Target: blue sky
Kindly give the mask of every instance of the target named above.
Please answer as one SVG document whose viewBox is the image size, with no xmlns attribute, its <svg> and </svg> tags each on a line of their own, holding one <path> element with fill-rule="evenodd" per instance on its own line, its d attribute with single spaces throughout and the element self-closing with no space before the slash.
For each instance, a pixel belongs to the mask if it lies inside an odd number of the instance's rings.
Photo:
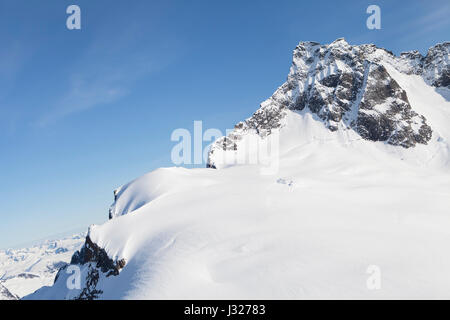
<svg viewBox="0 0 450 320">
<path fill-rule="evenodd" d="M 291 62 L 291 53 L 298 42 L 310 40 L 327 43 L 344 36 L 350 44 L 375 43 L 396 53 L 416 49 L 423 53 L 436 43 L 450 40 L 450 4 L 448 0 L 410 1 L 200 1 L 47 0 L 42 1 L 0 0 L 0 226 L 0 247 L 12 246 L 54 234 L 85 229 L 88 224 L 105 222 L 113 189 L 157 167 L 171 166 L 170 153 L 175 143 L 169 140 L 172 131 L 177 128 L 192 129 L 194 120 L 202 120 L 204 128 L 218 128 L 223 131 L 251 115 L 258 107 L 286 78 Z M 366 9 L 371 3 L 381 6 L 382 30 L 366 29 Z M 69 31 L 66 27 L 66 9 L 72 3 L 81 7 L 82 29 Z"/>
</svg>

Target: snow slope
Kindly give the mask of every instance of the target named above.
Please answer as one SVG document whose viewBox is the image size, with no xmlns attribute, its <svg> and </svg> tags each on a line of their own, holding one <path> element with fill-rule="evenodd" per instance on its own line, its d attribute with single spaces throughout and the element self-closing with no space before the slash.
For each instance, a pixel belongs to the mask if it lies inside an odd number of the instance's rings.
<svg viewBox="0 0 450 320">
<path fill-rule="evenodd" d="M 71 257 L 75 251 L 79 249 L 84 243 L 85 234 L 79 234 L 73 236 L 57 240 L 48 240 L 42 243 L 29 248 L 17 249 L 0 250 L 0 284 L 7 288 L 13 294 L 22 297 L 32 293 L 43 286 L 47 286 L 53 284 L 56 274 L 60 268 L 70 262 Z"/>
<path fill-rule="evenodd" d="M 18 297 L 13 294 L 5 287 L 0 283 L 0 300 L 18 300 Z"/>
<path fill-rule="evenodd" d="M 229 298 L 450 298 L 450 279 L 447 275 L 450 265 L 450 255 L 445 254 L 450 240 L 449 224 L 450 174 L 447 167 L 419 165 L 379 151 L 386 146 L 359 140 L 344 144 L 326 129 L 315 128 L 316 132 L 312 140 L 283 153 L 279 172 L 274 175 L 262 175 L 259 166 L 236 166 L 221 170 L 170 168 L 159 169 L 142 178 L 149 184 L 158 185 L 167 180 L 173 181 L 175 189 L 164 193 L 129 213 L 90 230 L 91 240 L 107 251 L 109 256 L 126 260 L 127 264 L 118 277 L 102 278 L 98 286 L 103 292 L 102 299 Z M 74 298 L 80 292 L 76 290 L 67 290 L 63 277 L 56 287 L 43 289 L 30 298 Z M 381 267 L 383 279 L 381 290 L 371 291 L 366 288 L 366 270 L 370 264 Z M 146 188 L 137 188 L 119 198 L 120 203 L 146 201 L 148 196 Z M 292 113 L 290 120 L 314 126 L 315 122 L 310 116 Z"/>
<path fill-rule="evenodd" d="M 450 239 L 450 164 L 449 160 L 450 118 L 450 102 L 422 76 L 399 71 L 388 59 L 379 62 L 387 72 L 406 92 L 412 109 L 424 116 L 433 130 L 429 141 L 407 148 L 383 142 L 364 139 L 351 128 L 340 127 L 331 131 L 319 117 L 307 108 L 300 110 L 283 110 L 282 125 L 271 128 L 271 134 L 280 134 L 279 161 L 275 170 L 267 170 L 263 164 L 223 166 L 220 170 L 206 169 L 162 168 L 145 175 L 117 190 L 110 220 L 102 225 L 91 226 L 85 253 L 77 254 L 83 285 L 81 289 L 67 289 L 68 274 L 62 272 L 53 286 L 40 289 L 25 299 L 72 299 L 76 298 L 121 299 L 291 299 L 331 298 L 335 299 L 450 298 L 450 255 L 447 250 Z M 381 272 L 381 288 L 374 290 L 367 286 L 370 267 L 376 265 Z M 264 140 L 258 133 L 249 131 L 239 140 L 240 147 L 231 152 L 235 157 L 240 152 L 248 152 L 248 148 L 241 148 L 252 135 Z M 108 270 L 102 271 L 99 265 L 116 265 L 119 275 L 108 275 Z M 105 264 L 102 249 L 106 252 L 110 263 Z M 126 263 L 118 267 L 118 260 Z"/>
</svg>

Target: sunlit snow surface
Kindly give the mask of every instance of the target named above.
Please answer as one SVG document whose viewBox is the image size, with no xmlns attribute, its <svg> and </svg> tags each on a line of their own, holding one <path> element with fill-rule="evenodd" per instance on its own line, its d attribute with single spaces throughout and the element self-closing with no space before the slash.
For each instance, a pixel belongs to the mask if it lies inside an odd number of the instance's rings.
<svg viewBox="0 0 450 320">
<path fill-rule="evenodd" d="M 22 297 L 32 293 L 43 286 L 48 286 L 53 284 L 56 274 L 61 267 L 70 262 L 72 254 L 81 247 L 85 240 L 84 233 L 57 240 L 49 240 L 37 245 L 28 248 L 16 249 L 0 250 L 0 283 L 4 286 L 13 294 Z"/>
<path fill-rule="evenodd" d="M 126 259 L 127 264 L 118 276 L 101 279 L 102 299 L 205 299 L 228 298 L 233 299 L 388 298 L 450 298 L 450 251 L 450 166 L 449 161 L 450 103 L 417 76 L 405 76 L 389 68 L 390 73 L 407 92 L 411 105 L 427 118 L 434 132 L 431 143 L 408 149 L 363 140 L 351 131 L 331 132 L 307 112 L 297 113 L 289 111 L 280 134 L 281 142 L 280 165 L 276 172 L 269 174 L 257 166 L 231 166 L 219 170 L 205 169 L 162 168 L 143 176 L 120 190 L 114 210 L 124 214 L 101 225 L 91 228 L 91 238 L 113 258 Z M 64 286 L 65 279 L 61 279 L 55 287 L 42 289 L 30 299 L 59 299 L 72 298 L 76 295 Z M 370 290 L 366 283 L 370 275 L 365 272 L 373 264 L 381 269 L 381 289 Z"/>
</svg>

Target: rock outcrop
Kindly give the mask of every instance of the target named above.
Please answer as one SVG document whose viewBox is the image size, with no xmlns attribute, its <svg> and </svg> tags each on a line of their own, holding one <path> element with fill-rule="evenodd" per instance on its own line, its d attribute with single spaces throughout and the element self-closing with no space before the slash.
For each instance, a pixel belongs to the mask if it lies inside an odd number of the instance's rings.
<svg viewBox="0 0 450 320">
<path fill-rule="evenodd" d="M 396 57 L 392 52 L 370 45 L 352 46 L 343 39 L 339 39 L 328 45 L 324 45 L 314 42 L 301 42 L 293 51 L 293 61 L 287 80 L 269 99 L 262 103 L 259 109 L 248 119 L 237 124 L 233 132 L 226 137 L 219 138 L 213 145 L 210 151 L 207 167 L 215 168 L 214 154 L 216 150 L 235 151 L 242 136 L 252 131 L 263 137 L 271 134 L 272 130 L 282 127 L 286 111 L 309 111 L 331 131 L 344 130 L 353 130 L 364 139 L 371 141 L 380 141 L 388 144 L 405 148 L 414 147 L 418 144 L 427 144 L 430 140 L 433 132 L 425 117 L 414 110 L 409 101 L 406 92 L 391 76 L 385 66 L 388 65 L 403 73 L 421 75 L 429 85 L 449 88 L 450 67 L 448 63 L 450 42 L 439 44 L 429 49 L 428 53 L 425 57 L 416 51 L 403 53 Z"/>
<path fill-rule="evenodd" d="M 96 287 L 97 286 L 101 277 L 107 277 L 119 275 L 121 269 L 125 267 L 126 263 L 125 259 L 115 260 L 111 259 L 103 248 L 100 247 L 91 240 L 89 234 L 83 247 L 73 255 L 71 260 L 70 265 L 75 265 L 85 269 L 86 276 L 82 279 L 81 292 L 73 299 L 80 300 L 93 300 L 98 298 L 104 292 Z M 60 269 L 55 279 L 55 283 L 57 282 L 62 272 L 65 272 L 69 266 L 68 264 Z"/>
<path fill-rule="evenodd" d="M 10 292 L 7 288 L 0 283 L 0 300 L 18 300 L 19 298 L 15 295 Z"/>
</svg>

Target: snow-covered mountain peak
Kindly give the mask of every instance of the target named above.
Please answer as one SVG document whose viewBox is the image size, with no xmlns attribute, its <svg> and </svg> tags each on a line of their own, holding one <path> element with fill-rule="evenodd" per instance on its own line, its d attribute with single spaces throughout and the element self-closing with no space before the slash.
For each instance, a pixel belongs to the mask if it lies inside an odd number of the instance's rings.
<svg viewBox="0 0 450 320">
<path fill-rule="evenodd" d="M 84 246 L 72 256 L 71 264 L 80 269 L 81 288 L 70 289 L 66 286 L 69 275 L 62 268 L 53 286 L 40 289 L 25 299 L 81 299 L 244 298 L 337 298 L 448 297 L 450 258 L 442 254 L 448 242 L 448 200 L 450 196 L 450 102 L 442 92 L 449 89 L 440 85 L 447 69 L 446 45 L 437 47 L 425 58 L 415 51 L 398 56 L 372 45 L 351 46 L 342 38 L 328 45 L 302 41 L 294 50 L 293 61 L 287 80 L 250 118 L 237 124 L 233 132 L 215 142 L 210 150 L 208 166 L 224 170 L 172 168 L 161 168 L 140 177 L 116 190 L 107 223 L 90 228 Z M 221 160 L 235 159 L 259 143 L 269 142 L 274 137 L 279 137 L 278 167 L 267 175 L 259 163 L 236 165 Z M 375 264 L 384 269 L 383 291 L 366 290 L 366 267 Z"/>
<path fill-rule="evenodd" d="M 379 48 L 372 44 L 350 45 L 342 37 L 327 45 L 322 45 L 316 42 L 300 42 L 293 52 L 293 60 L 286 82 L 280 86 L 270 98 L 261 104 L 259 109 L 248 119 L 237 124 L 234 131 L 227 137 L 220 139 L 213 145 L 209 156 L 208 167 L 220 167 L 224 152 L 239 152 L 239 145 L 243 135 L 256 134 L 263 138 L 273 131 L 284 127 L 286 115 L 290 112 L 309 112 L 330 131 L 352 131 L 359 137 L 368 141 L 381 142 L 389 145 L 410 148 L 420 145 L 428 145 L 433 136 L 433 124 L 427 120 L 427 113 L 420 106 L 410 103 L 409 94 L 391 73 L 390 69 L 405 75 L 419 75 L 426 84 L 444 90 L 448 90 L 448 51 L 449 43 L 439 44 L 431 48 L 425 58 L 417 51 L 407 52 L 397 56 L 385 49 Z"/>
</svg>

